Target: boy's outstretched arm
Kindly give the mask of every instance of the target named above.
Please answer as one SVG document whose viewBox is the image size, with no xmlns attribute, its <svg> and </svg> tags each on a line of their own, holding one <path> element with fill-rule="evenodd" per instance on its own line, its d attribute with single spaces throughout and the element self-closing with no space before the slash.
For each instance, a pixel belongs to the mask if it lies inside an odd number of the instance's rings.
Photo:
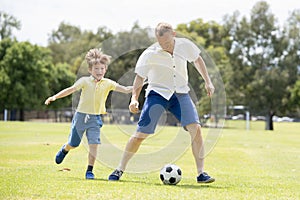
<svg viewBox="0 0 300 200">
<path fill-rule="evenodd" d="M 46 105 L 49 105 L 51 102 L 56 100 L 57 99 L 65 97 L 71 94 L 76 91 L 76 88 L 74 86 L 70 86 L 72 87 L 69 87 L 65 89 L 50 97 L 49 96 L 45 102 Z"/>
<path fill-rule="evenodd" d="M 119 85 L 119 83 L 116 87 L 115 91 L 117 92 L 126 93 L 127 94 L 132 92 L 133 86 L 127 86 Z"/>
</svg>

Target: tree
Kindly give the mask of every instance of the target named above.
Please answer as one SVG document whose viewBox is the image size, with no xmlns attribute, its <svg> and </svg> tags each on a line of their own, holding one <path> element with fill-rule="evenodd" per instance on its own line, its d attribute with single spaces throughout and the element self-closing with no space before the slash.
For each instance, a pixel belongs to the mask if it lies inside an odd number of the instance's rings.
<svg viewBox="0 0 300 200">
<path fill-rule="evenodd" d="M 49 79 L 48 77 L 47 85 L 48 89 L 47 92 L 47 96 L 43 99 L 40 100 L 42 101 L 46 99 L 46 97 L 47 97 L 55 94 L 64 89 L 73 85 L 76 80 L 76 76 L 73 72 L 69 70 L 70 66 L 66 63 L 59 63 L 55 65 L 47 72 Z M 46 107 L 43 108 L 48 109 L 54 109 L 55 111 L 55 118 L 56 120 L 58 118 L 57 113 L 58 115 L 57 110 L 58 110 L 65 107 L 72 108 L 70 107 L 74 108 L 78 106 L 77 105 L 73 105 L 72 98 L 73 97 L 67 97 L 61 99 L 50 105 Z"/>
<path fill-rule="evenodd" d="M 0 44 L 1 50 L 4 46 L 6 51 L 0 50 L 2 58 L 0 62 L 1 70 L 5 75 L 0 75 L 0 86 L 2 89 L 0 97 L 1 104 L 0 109 L 19 110 L 20 112 L 20 120 L 24 121 L 24 109 L 42 109 L 45 98 L 49 95 L 50 91 L 49 86 L 55 73 L 53 73 L 54 69 L 52 63 L 51 53 L 49 49 L 35 45 L 32 45 L 28 42 L 21 42 L 6 40 L 2 40 Z M 65 74 L 61 74 L 60 76 L 65 76 Z"/>
<path fill-rule="evenodd" d="M 298 79 L 298 80 L 290 90 L 289 90 L 291 94 L 290 98 L 288 103 L 289 103 L 290 110 L 294 112 L 299 114 L 300 112 L 300 79 Z"/>
<path fill-rule="evenodd" d="M 289 80 L 290 86 L 288 90 L 291 94 L 285 100 L 289 106 L 289 110 L 292 115 L 298 114 L 298 118 L 300 115 L 300 9 L 293 11 L 288 18 L 287 22 L 285 24 L 284 29 L 285 35 L 285 39 L 287 42 L 287 48 L 284 54 L 285 58 L 282 63 L 285 67 L 289 69 Z"/>
<path fill-rule="evenodd" d="M 12 30 L 15 29 L 20 30 L 21 28 L 21 22 L 19 21 L 14 17 L 2 11 L 0 11 L 0 39 L 3 40 L 5 38 L 12 38 Z"/>
<path fill-rule="evenodd" d="M 53 30 L 48 40 L 49 42 L 48 48 L 50 48 L 52 52 L 53 62 L 54 64 L 61 63 L 68 63 L 72 72 L 76 74 L 79 66 L 78 67 L 79 62 L 81 64 L 84 60 L 84 55 L 89 49 L 98 47 L 101 42 L 107 39 L 113 35 L 107 28 L 103 27 L 99 27 L 96 33 L 94 33 L 91 31 L 82 31 L 79 27 L 75 26 L 62 22 L 59 26 L 57 30 Z"/>
<path fill-rule="evenodd" d="M 228 54 L 230 58 L 232 68 L 234 73 L 230 82 L 230 84 L 236 89 L 234 102 L 244 103 L 242 104 L 249 106 L 252 113 L 266 114 L 266 130 L 273 130 L 273 124 L 272 117 L 277 113 L 284 113 L 288 107 L 283 101 L 289 94 L 287 88 L 295 82 L 295 78 L 290 79 L 288 75 L 295 72 L 295 66 L 287 63 L 286 53 L 289 47 L 289 42 L 284 34 L 276 23 L 276 18 L 270 11 L 269 5 L 264 1 L 260 1 L 255 4 L 251 11 L 250 21 L 244 17 L 239 22 L 238 17 L 238 13 L 234 13 L 234 15 L 226 18 L 225 28 L 228 32 L 231 39 Z"/>
<path fill-rule="evenodd" d="M 104 52 L 112 57 L 112 61 L 107 72 L 107 76 L 115 80 L 117 80 L 123 76 L 127 72 L 134 68 L 137 60 L 140 55 L 143 51 L 145 49 L 155 42 L 156 39 L 149 37 L 153 30 L 145 29 L 140 28 L 136 22 L 130 31 L 119 32 L 113 36 L 102 42 L 100 46 Z"/>
</svg>

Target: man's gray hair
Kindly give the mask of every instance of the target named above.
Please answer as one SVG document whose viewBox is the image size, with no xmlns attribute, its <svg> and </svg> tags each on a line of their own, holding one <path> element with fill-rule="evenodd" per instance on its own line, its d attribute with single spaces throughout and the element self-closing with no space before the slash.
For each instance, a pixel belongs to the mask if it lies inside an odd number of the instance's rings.
<svg viewBox="0 0 300 200">
<path fill-rule="evenodd" d="M 169 32 L 173 32 L 173 29 L 171 25 L 167 23 L 163 22 L 162 22 L 158 24 L 155 29 L 155 34 L 156 36 L 160 36 L 160 37 L 164 35 L 164 33 Z"/>
</svg>

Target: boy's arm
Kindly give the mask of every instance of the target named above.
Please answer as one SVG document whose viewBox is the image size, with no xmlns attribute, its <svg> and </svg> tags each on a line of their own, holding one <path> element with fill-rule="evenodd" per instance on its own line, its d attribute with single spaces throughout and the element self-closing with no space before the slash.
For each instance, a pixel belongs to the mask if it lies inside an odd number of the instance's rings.
<svg viewBox="0 0 300 200">
<path fill-rule="evenodd" d="M 46 105 L 49 105 L 51 102 L 56 100 L 57 99 L 65 97 L 75 92 L 76 90 L 77 89 L 73 86 L 69 87 L 65 89 L 50 97 L 49 96 L 45 102 Z"/>
<path fill-rule="evenodd" d="M 133 87 L 132 95 L 131 100 L 129 107 L 130 112 L 134 113 L 138 113 L 139 111 L 139 107 L 138 109 L 139 104 L 138 99 L 143 86 L 144 80 L 145 79 L 138 75 L 136 75 L 134 80 Z"/>
<path fill-rule="evenodd" d="M 119 85 L 119 83 L 116 87 L 115 91 L 123 93 L 126 93 L 127 94 L 132 92 L 133 86 L 127 86 Z"/>
<path fill-rule="evenodd" d="M 208 74 L 207 69 L 205 63 L 200 55 L 194 62 L 195 66 L 197 70 L 200 74 L 204 80 L 205 82 L 205 86 L 207 93 L 207 95 L 211 97 L 214 92 L 215 89 Z"/>
</svg>

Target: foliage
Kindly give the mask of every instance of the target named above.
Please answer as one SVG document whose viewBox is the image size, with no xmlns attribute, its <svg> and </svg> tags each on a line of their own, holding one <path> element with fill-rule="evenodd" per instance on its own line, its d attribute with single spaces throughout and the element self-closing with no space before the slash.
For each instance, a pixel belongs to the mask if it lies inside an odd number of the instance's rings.
<svg viewBox="0 0 300 200">
<path fill-rule="evenodd" d="M 125 74 L 134 68 L 137 60 L 140 55 L 143 51 L 145 49 L 156 41 L 150 36 L 152 30 L 145 28 L 143 29 L 138 26 L 138 24 L 135 24 L 130 31 L 126 32 L 120 32 L 116 34 L 108 39 L 102 42 L 100 46 L 103 50 L 107 54 L 112 56 L 112 61 L 107 72 L 107 76 L 115 80 L 119 79 Z M 132 79 L 130 85 L 133 81 Z"/>
<path fill-rule="evenodd" d="M 48 85 L 48 94 L 46 97 L 53 95 L 57 93 L 63 89 L 71 86 L 76 80 L 76 76 L 69 69 L 69 65 L 65 63 L 64 64 L 60 63 L 58 63 L 49 71 L 48 78 L 49 76 Z M 63 98 L 58 101 L 49 105 L 50 109 L 52 108 L 71 107 L 72 105 L 72 99 L 70 98 Z"/>
<path fill-rule="evenodd" d="M 14 17 L 5 12 L 1 11 L 0 12 L 0 39 L 2 40 L 6 38 L 12 38 L 12 30 L 15 29 L 20 30 L 21 28 L 21 22 Z"/>
<path fill-rule="evenodd" d="M 7 76 L 6 77 L 7 81 L 3 83 L 0 83 L 3 89 L 0 96 L 1 102 L 5 102 L 1 105 L 1 109 L 7 108 L 8 109 L 41 108 L 41 103 L 40 99 L 44 98 L 46 95 L 48 90 L 47 86 L 48 78 L 47 73 L 52 67 L 50 52 L 48 49 L 31 44 L 27 42 L 12 42 L 10 46 L 5 50 L 5 55 L 1 61 L 1 68 Z"/>
<path fill-rule="evenodd" d="M 290 87 L 290 94 L 291 92 L 290 101 L 288 101 L 290 108 L 290 110 L 296 112 L 294 113 L 298 112 L 299 114 L 300 110 L 300 80 L 297 80 L 297 81 L 291 89 Z"/>
<path fill-rule="evenodd" d="M 289 95 L 288 88 L 292 86 L 297 79 L 297 63 L 299 63 L 299 57 L 294 49 L 300 46 L 295 42 L 290 42 L 297 40 L 299 36 L 291 35 L 291 30 L 298 30 L 300 21 L 294 20 L 294 26 L 288 25 L 283 32 L 276 23 L 276 18 L 271 12 L 268 4 L 264 1 L 260 1 L 255 4 L 251 11 L 250 21 L 245 16 L 239 21 L 239 14 L 235 13 L 231 16 L 226 17 L 224 26 L 230 36 L 231 39 L 227 55 L 230 57 L 230 65 L 234 73 L 229 81 L 228 87 L 231 92 L 233 104 L 241 104 L 249 106 L 250 112 L 268 116 L 270 124 L 266 127 L 272 129 L 272 116 L 276 113 L 280 115 L 284 114 L 288 114 L 288 104 L 284 101 Z"/>
<path fill-rule="evenodd" d="M 249 18 L 243 16 L 237 11 L 224 17 L 222 24 L 211 21 L 206 22 L 199 18 L 185 24 L 180 24 L 176 27 L 177 37 L 188 37 L 199 46 L 216 89 L 213 105 L 222 107 L 225 103 L 229 106 L 241 104 L 249 108 L 252 115 L 268 115 L 271 120 L 273 115 L 285 115 L 300 116 L 299 100 L 297 95 L 300 72 L 300 10 L 295 10 L 290 13 L 289 17 L 282 27 L 278 23 L 276 18 L 266 1 L 259 1 L 253 6 Z M 101 47 L 104 52 L 112 56 L 112 61 L 107 72 L 106 76 L 125 85 L 131 85 L 133 81 L 135 64 L 142 51 L 154 42 L 153 31 L 149 28 L 141 28 L 136 22 L 130 31 L 124 31 L 114 34 L 106 27 L 99 27 L 96 32 L 88 30 L 83 30 L 79 27 L 63 22 L 50 34 L 48 47 L 44 48 L 11 39 L 13 29 L 20 29 L 20 22 L 12 16 L 0 11 L 1 38 L 0 47 L 0 86 L 3 91 L 0 95 L 0 110 L 8 106 L 13 109 L 26 108 L 42 109 L 41 99 L 71 85 L 77 77 L 88 74 L 84 56 L 89 49 Z M 201 116 L 212 111 L 211 99 L 206 96 L 203 80 L 194 67 L 189 66 L 190 84 L 195 99 L 199 100 L 197 107 Z M 70 98 L 59 101 L 51 107 L 70 106 Z M 29 94 L 24 92 L 34 93 L 34 98 L 41 98 L 38 102 L 29 98 Z M 227 101 L 222 103 L 222 99 L 217 98 L 226 95 Z M 119 99 L 117 105 L 128 104 Z M 107 106 L 111 107 L 109 98 Z M 221 92 L 226 89 L 226 94 Z"/>
<path fill-rule="evenodd" d="M 7 39 L 0 42 L 0 53 L 2 58 L 0 62 L 0 71 L 2 72 L 0 80 L 0 86 L 2 89 L 0 96 L 0 110 L 7 109 L 12 110 L 16 109 L 20 110 L 29 109 L 42 109 L 44 101 L 47 97 L 55 92 L 58 92 L 59 88 L 65 87 L 71 85 L 75 78 L 74 74 L 71 73 L 65 65 L 59 65 L 54 66 L 52 63 L 51 53 L 49 49 L 35 45 L 32 45 L 28 42 L 18 42 Z M 64 105 L 70 105 L 70 100 L 68 104 L 67 104 L 63 101 L 57 105 L 63 106 Z"/>
<path fill-rule="evenodd" d="M 79 67 L 78 63 L 84 62 L 84 57 L 86 53 L 89 49 L 98 47 L 101 42 L 107 39 L 112 36 L 112 33 L 104 27 L 99 27 L 96 33 L 94 33 L 91 31 L 82 31 L 79 27 L 75 26 L 62 22 L 59 26 L 57 30 L 53 31 L 52 32 L 49 38 L 49 43 L 48 48 L 51 48 L 52 54 L 54 64 L 59 63 L 68 63 L 70 66 L 73 73 L 77 73 L 78 67 Z"/>
</svg>

